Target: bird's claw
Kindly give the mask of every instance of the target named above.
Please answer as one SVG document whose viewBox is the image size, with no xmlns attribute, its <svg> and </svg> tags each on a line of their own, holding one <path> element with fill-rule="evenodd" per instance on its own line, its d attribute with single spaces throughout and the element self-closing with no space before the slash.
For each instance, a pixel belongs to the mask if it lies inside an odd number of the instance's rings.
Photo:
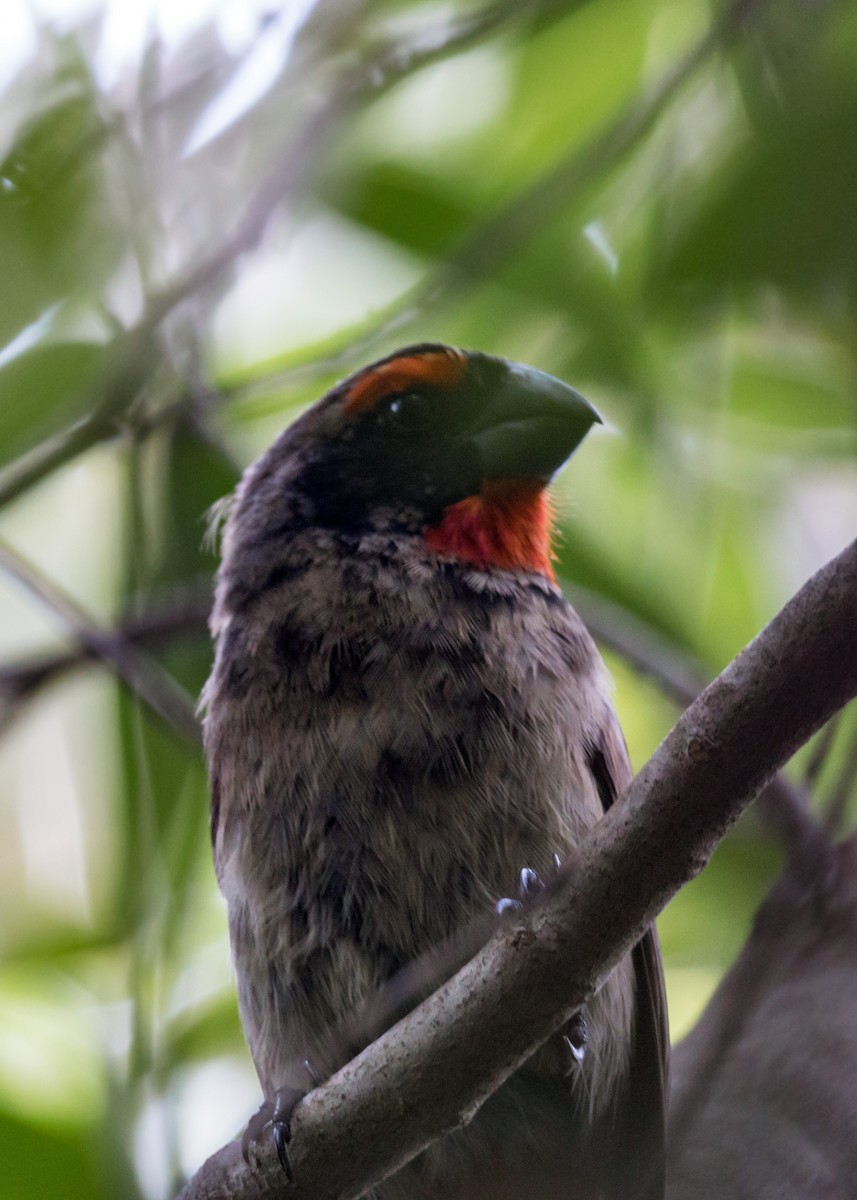
<svg viewBox="0 0 857 1200">
<path fill-rule="evenodd" d="M 519 899 L 504 897 L 498 900 L 495 906 L 497 913 L 501 915 L 511 911 L 521 911 L 525 903 L 544 890 L 546 885 L 537 872 L 527 866 L 520 870 L 518 890 Z M 553 854 L 553 862 L 555 871 L 559 871 L 562 863 L 558 855 Z"/>
<path fill-rule="evenodd" d="M 291 1117 L 295 1108 L 307 1093 L 307 1089 L 285 1086 L 276 1091 L 273 1103 L 265 1101 L 249 1122 L 242 1139 L 242 1153 L 247 1166 L 253 1166 L 252 1160 L 255 1156 L 255 1147 L 266 1130 L 270 1128 L 280 1164 L 290 1183 L 295 1181 L 288 1153 L 288 1146 L 291 1136 Z M 314 1079 L 315 1075 L 309 1062 L 304 1063 L 310 1077 Z"/>
<path fill-rule="evenodd" d="M 572 1061 L 569 1066 L 570 1071 L 581 1065 L 584 1059 L 588 1042 L 588 1028 L 585 1009 L 580 1009 L 570 1020 L 563 1035 L 563 1039 Z"/>
<path fill-rule="evenodd" d="M 521 868 L 519 879 L 519 894 L 522 901 L 526 901 L 543 890 L 544 885 L 537 872 L 528 867 Z"/>
<path fill-rule="evenodd" d="M 519 899 L 508 897 L 501 898 L 496 904 L 496 910 L 500 916 L 508 912 L 521 911 L 526 903 L 543 891 L 546 885 L 537 872 L 527 866 L 520 870 L 518 890 Z M 585 1009 L 580 1009 L 570 1020 L 563 1035 L 563 1043 L 570 1057 L 569 1071 L 573 1070 L 581 1065 L 585 1057 L 588 1040 L 588 1030 Z M 559 855 L 555 853 L 553 857 L 554 873 L 559 872 L 562 865 Z"/>
<path fill-rule="evenodd" d="M 280 1164 L 290 1183 L 295 1181 L 288 1153 L 288 1144 L 291 1138 L 291 1118 L 295 1108 L 307 1093 L 308 1090 L 285 1085 L 276 1091 L 271 1120 L 272 1133 Z M 314 1073 L 308 1061 L 305 1061 L 304 1066 L 310 1076 L 314 1078 Z"/>
<path fill-rule="evenodd" d="M 283 1121 L 272 1121 L 272 1133 L 280 1164 L 287 1178 L 290 1183 L 294 1181 L 294 1177 L 288 1153 L 288 1145 L 291 1135 L 291 1128 L 289 1120 Z"/>
</svg>

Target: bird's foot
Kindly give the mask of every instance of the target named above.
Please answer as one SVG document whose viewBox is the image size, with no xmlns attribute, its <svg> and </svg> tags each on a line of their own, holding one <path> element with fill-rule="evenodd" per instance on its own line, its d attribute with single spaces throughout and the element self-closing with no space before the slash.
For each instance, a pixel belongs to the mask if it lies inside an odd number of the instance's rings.
<svg viewBox="0 0 857 1200">
<path fill-rule="evenodd" d="M 528 867 L 523 867 L 520 872 L 518 890 L 519 898 L 503 897 L 496 902 L 496 912 L 501 915 L 511 911 L 520 911 L 527 902 L 543 891 L 546 885 L 537 872 Z M 561 863 L 559 856 L 554 853 L 553 858 L 555 872 L 560 869 Z"/>
<path fill-rule="evenodd" d="M 248 1166 L 252 1165 L 256 1146 L 266 1131 L 270 1128 L 281 1166 L 289 1181 L 293 1182 L 294 1178 L 287 1147 L 291 1137 L 291 1118 L 295 1108 L 308 1093 L 309 1088 L 301 1088 L 287 1085 L 276 1090 L 273 1102 L 265 1101 L 250 1120 L 242 1139 L 242 1154 Z M 309 1061 L 305 1060 L 303 1065 L 314 1087 L 320 1079 Z"/>
<path fill-rule="evenodd" d="M 273 1102 L 265 1101 L 251 1118 L 242 1138 L 242 1152 L 244 1160 L 248 1166 L 254 1165 L 256 1154 L 256 1146 L 270 1128 L 281 1166 L 289 1181 L 293 1182 L 293 1173 L 288 1153 L 288 1145 L 291 1135 L 291 1117 L 293 1110 L 308 1092 L 297 1088 L 287 1087 L 278 1089 Z"/>
<path fill-rule="evenodd" d="M 588 1040 L 588 1028 L 585 1008 L 581 1008 L 570 1020 L 562 1035 L 563 1044 L 569 1058 L 569 1073 L 581 1065 L 585 1057 Z M 526 903 L 543 891 L 546 885 L 537 872 L 525 866 L 520 872 L 518 890 L 519 898 L 503 897 L 496 903 L 496 911 L 501 915 L 510 912 L 521 911 Z M 562 865 L 558 854 L 553 854 L 554 873 L 559 871 Z"/>
</svg>

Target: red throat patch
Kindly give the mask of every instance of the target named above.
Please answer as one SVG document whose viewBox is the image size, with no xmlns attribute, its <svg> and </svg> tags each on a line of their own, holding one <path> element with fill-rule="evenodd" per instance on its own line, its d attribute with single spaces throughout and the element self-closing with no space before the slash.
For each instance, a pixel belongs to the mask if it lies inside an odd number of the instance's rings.
<svg viewBox="0 0 857 1200">
<path fill-rule="evenodd" d="M 476 566 L 540 572 L 552 581 L 556 581 L 552 566 L 551 539 L 553 530 L 552 509 L 544 484 L 538 481 L 523 479 L 505 479 L 486 482 L 479 495 L 469 497 L 447 508 L 440 524 L 424 529 L 424 538 L 433 551 L 457 558 Z"/>
</svg>

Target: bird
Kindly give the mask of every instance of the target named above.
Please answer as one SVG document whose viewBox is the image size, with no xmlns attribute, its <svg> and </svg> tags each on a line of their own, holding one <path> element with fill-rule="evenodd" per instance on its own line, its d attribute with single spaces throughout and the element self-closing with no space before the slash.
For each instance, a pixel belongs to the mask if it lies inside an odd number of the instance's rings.
<svg viewBox="0 0 857 1200">
<path fill-rule="evenodd" d="M 423 954 L 492 909 L 518 885 L 544 882 L 623 792 L 632 775 L 607 673 L 593 640 L 555 580 L 550 482 L 601 417 L 580 392 L 543 371 L 479 351 L 420 342 L 358 369 L 302 413 L 242 476 L 225 518 L 211 623 L 216 659 L 202 699 L 204 740 L 211 785 L 211 833 L 216 874 L 226 902 L 242 1024 L 270 1115 L 284 1092 L 308 1090 L 294 1063 L 314 1064 L 332 1030 Z M 564 1037 L 556 1036 L 513 1074 L 462 1129 L 451 1132 L 375 1188 L 376 1200 L 474 1200 L 659 1200 L 664 1191 L 664 1108 L 669 1066 L 665 987 L 654 927 L 608 975 Z"/>
</svg>

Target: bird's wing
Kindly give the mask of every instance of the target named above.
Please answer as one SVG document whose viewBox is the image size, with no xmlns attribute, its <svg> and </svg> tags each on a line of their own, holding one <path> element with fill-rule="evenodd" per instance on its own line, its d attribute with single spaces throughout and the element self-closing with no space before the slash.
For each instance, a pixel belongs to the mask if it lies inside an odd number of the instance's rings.
<svg viewBox="0 0 857 1200">
<path fill-rule="evenodd" d="M 636 988 L 635 1020 L 627 1086 L 614 1120 L 617 1153 L 615 1157 L 616 1179 L 612 1185 L 618 1200 L 662 1200 L 665 1188 L 665 1122 L 668 1087 L 669 1036 L 665 986 L 659 945 L 655 928 L 652 924 L 632 951 Z M 630 779 L 630 769 L 623 737 L 615 719 L 603 728 L 597 741 L 589 749 L 588 764 L 605 810 L 609 809 Z"/>
</svg>

